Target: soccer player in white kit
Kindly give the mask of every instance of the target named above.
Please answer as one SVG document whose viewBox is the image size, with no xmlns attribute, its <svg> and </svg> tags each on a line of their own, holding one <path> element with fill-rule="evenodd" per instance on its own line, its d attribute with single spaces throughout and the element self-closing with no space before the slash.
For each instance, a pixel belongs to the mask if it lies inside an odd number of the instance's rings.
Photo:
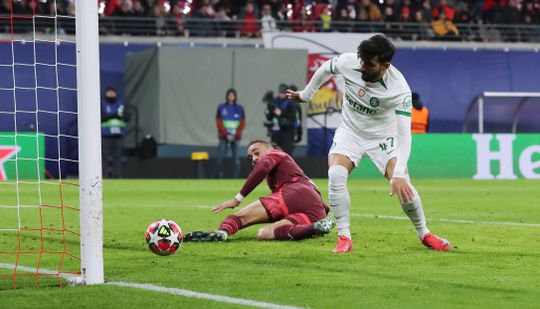
<svg viewBox="0 0 540 309">
<path fill-rule="evenodd" d="M 347 53 L 337 56 L 323 64 L 315 73 L 304 90 L 297 92 L 288 90 L 288 97 L 301 103 L 309 101 L 318 88 L 333 75 L 341 74 L 345 81 L 345 87 L 340 124 L 336 131 L 329 154 L 329 168 L 328 173 L 329 201 L 333 209 L 338 230 L 338 242 L 333 252 L 342 253 L 351 251 L 353 247 L 350 230 L 350 199 L 347 187 L 348 176 L 354 167 L 358 166 L 361 159 L 369 156 L 380 172 L 389 180 L 392 187 L 390 195 L 397 194 L 403 210 L 411 220 L 423 244 L 429 248 L 441 251 L 450 250 L 451 246 L 448 241 L 433 234 L 428 230 L 419 194 L 411 183 L 407 170 L 407 165 L 411 148 L 411 91 L 403 75 L 391 63 L 395 50 L 393 45 L 384 35 L 376 35 L 358 45 L 357 53 Z"/>
</svg>

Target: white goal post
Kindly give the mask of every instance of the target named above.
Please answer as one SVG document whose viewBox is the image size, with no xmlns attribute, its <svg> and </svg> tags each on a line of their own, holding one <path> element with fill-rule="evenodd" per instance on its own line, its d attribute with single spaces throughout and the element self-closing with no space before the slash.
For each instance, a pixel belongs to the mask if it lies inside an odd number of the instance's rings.
<svg viewBox="0 0 540 309">
<path fill-rule="evenodd" d="M 540 98 L 540 92 L 483 92 L 476 101 L 478 108 L 478 133 L 484 133 L 484 112 L 485 98 L 522 98 L 518 104 L 513 116 L 512 123 L 512 133 L 516 133 L 520 115 L 521 111 L 527 102 L 531 98 Z M 472 103 L 465 116 L 463 127 L 463 132 L 467 132 L 467 128 L 469 116 L 472 111 Z"/>
<path fill-rule="evenodd" d="M 98 7 L 95 1 L 83 0 L 76 0 L 76 34 L 78 105 L 79 159 L 79 171 L 80 189 L 79 194 L 80 216 L 81 266 L 82 279 L 84 284 L 100 284 L 104 282 L 103 245 L 103 226 L 101 148 L 100 101 Z"/>
</svg>

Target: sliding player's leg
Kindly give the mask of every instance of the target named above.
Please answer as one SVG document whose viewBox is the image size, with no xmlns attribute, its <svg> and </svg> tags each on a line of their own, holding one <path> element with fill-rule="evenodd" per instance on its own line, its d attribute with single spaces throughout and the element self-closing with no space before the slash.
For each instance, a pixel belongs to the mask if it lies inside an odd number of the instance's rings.
<svg viewBox="0 0 540 309">
<path fill-rule="evenodd" d="M 217 230 L 209 232 L 205 231 L 195 231 L 187 233 L 184 238 L 184 241 L 223 241 L 227 240 L 229 236 L 234 234 L 239 230 L 254 224 L 272 222 L 267 211 L 262 204 L 260 200 L 257 200 L 240 210 L 234 214 L 228 216 L 222 221 Z"/>
<path fill-rule="evenodd" d="M 313 222 L 309 219 L 307 214 L 303 213 L 294 213 L 279 221 L 268 225 L 260 229 L 257 236 L 258 240 L 299 240 L 311 237 L 317 235 L 323 235 L 329 233 L 335 224 L 334 219 L 332 215 L 320 219 L 320 220 Z"/>
<path fill-rule="evenodd" d="M 335 224 L 335 222 L 332 216 L 327 217 L 329 209 L 322 199 L 321 195 L 314 184 L 303 181 L 291 182 L 285 186 L 276 194 L 261 199 L 269 213 L 277 222 L 266 226 L 260 229 L 258 235 L 258 239 L 263 240 L 298 240 L 311 237 L 315 235 L 323 235 L 329 233 Z"/>
</svg>

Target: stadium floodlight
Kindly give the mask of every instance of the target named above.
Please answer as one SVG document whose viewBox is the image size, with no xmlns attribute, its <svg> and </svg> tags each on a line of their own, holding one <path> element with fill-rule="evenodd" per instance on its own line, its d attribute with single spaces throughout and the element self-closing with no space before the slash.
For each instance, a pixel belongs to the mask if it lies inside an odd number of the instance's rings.
<svg viewBox="0 0 540 309">
<path fill-rule="evenodd" d="M 77 0 L 75 4 L 75 16 L 59 14 L 60 1 L 55 0 L 47 2 L 32 0 L 28 3 L 30 14 L 22 14 L 13 8 L 20 3 L 16 0 L 9 0 L 10 14 L 0 16 L 0 286 L 5 287 L 7 278 L 14 288 L 23 284 L 25 277 L 39 286 L 45 278 L 52 278 L 62 285 L 65 278 L 71 284 L 99 284 L 104 282 L 103 244 L 100 106 L 98 8 L 95 1 Z M 69 179 L 78 172 L 78 182 Z"/>
<path fill-rule="evenodd" d="M 532 98 L 540 98 L 540 92 L 483 92 L 476 100 L 472 102 L 468 109 L 466 113 L 465 118 L 463 125 L 463 131 L 464 133 L 468 131 L 468 122 L 470 115 L 473 111 L 473 107 L 476 102 L 478 110 L 478 133 L 484 133 L 485 111 L 485 104 L 489 102 L 488 98 L 489 99 L 502 98 L 510 98 L 519 99 L 519 102 L 513 113 L 512 124 L 512 133 L 516 133 L 518 125 L 521 112 L 526 103 Z"/>
</svg>

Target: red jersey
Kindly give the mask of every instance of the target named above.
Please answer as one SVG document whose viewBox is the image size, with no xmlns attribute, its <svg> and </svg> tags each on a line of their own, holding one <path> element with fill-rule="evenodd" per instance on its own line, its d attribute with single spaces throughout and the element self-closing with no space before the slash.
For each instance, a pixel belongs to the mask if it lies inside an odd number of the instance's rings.
<svg viewBox="0 0 540 309">
<path fill-rule="evenodd" d="M 283 151 L 276 149 L 271 149 L 261 157 L 254 167 L 240 192 L 241 195 L 245 197 L 259 184 L 266 178 L 269 187 L 272 192 L 276 192 L 282 188 L 285 184 L 292 183 L 303 182 L 311 184 L 315 188 L 315 186 L 291 157 Z"/>
</svg>

